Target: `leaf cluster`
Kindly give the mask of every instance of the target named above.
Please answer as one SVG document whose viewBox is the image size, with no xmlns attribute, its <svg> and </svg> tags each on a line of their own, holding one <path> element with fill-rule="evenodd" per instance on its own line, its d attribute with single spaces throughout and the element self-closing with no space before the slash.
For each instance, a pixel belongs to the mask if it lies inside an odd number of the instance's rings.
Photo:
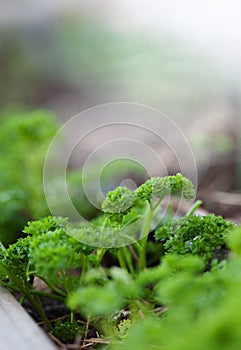
<svg viewBox="0 0 241 350">
<path fill-rule="evenodd" d="M 142 350 L 163 347 L 170 350 L 199 349 L 217 350 L 221 348 L 224 349 L 238 349 L 240 344 L 241 338 L 239 330 L 239 326 L 241 319 L 239 310 L 241 286 L 240 281 L 240 271 L 241 263 L 240 256 L 233 258 L 220 268 L 213 268 L 211 271 L 203 273 L 192 271 L 188 268 L 198 258 L 193 256 L 188 256 L 189 264 L 184 264 L 187 268 L 179 268 L 181 262 L 188 257 L 180 256 L 172 256 L 172 269 L 170 268 L 169 272 L 160 282 L 155 289 L 157 298 L 161 304 L 166 306 L 167 310 L 163 315 L 150 314 L 134 323 L 133 323 L 126 336 L 121 342 L 112 345 L 111 349 L 118 350 L 126 349 L 129 350 L 135 347 Z M 167 262 L 168 254 L 164 259 L 165 265 Z"/>
<path fill-rule="evenodd" d="M 0 250 L 0 262 L 1 284 L 18 291 L 33 304 L 46 324 L 51 328 L 38 298 L 44 296 L 65 302 L 70 310 L 70 321 L 62 323 L 57 322 L 52 334 L 65 342 L 73 341 L 77 334 L 86 334 L 86 329 L 81 328 L 75 319 L 88 320 L 88 324 L 98 330 L 101 336 L 109 336 L 112 344 L 105 348 L 114 350 L 131 349 L 150 349 L 154 346 L 170 349 L 189 349 L 194 343 L 196 349 L 200 345 L 195 339 L 203 338 L 200 343 L 209 350 L 220 349 L 223 331 L 225 335 L 224 343 L 236 345 L 240 339 L 237 327 L 240 323 L 240 314 L 234 304 L 240 305 L 241 253 L 241 229 L 233 230 L 233 224 L 213 214 L 202 217 L 191 214 L 183 218 L 165 221 L 150 235 L 156 216 L 161 209 L 161 201 L 166 195 L 175 194 L 183 195 L 187 200 L 194 196 L 193 184 L 181 174 L 169 177 L 149 179 L 133 192 L 122 187 L 108 193 L 103 204 L 103 214 L 90 222 L 77 225 L 70 224 L 67 218 L 48 216 L 40 220 L 28 222 L 24 230 L 25 237 L 20 239 L 6 249 L 3 245 Z M 139 240 L 131 240 L 129 245 L 118 245 L 120 236 L 124 231 L 123 228 L 133 228 L 129 223 L 137 222 L 142 216 Z M 52 289 L 51 293 L 43 293 L 33 289 L 32 280 L 35 276 L 41 279 Z M 216 258 L 216 252 L 224 249 L 231 249 L 231 253 L 220 263 Z M 116 321 L 115 315 L 126 311 L 128 316 L 123 320 Z M 114 260 L 109 268 L 105 262 L 105 256 Z M 155 260 L 151 261 L 151 254 L 155 254 Z M 229 321 L 224 320 L 225 316 Z"/>
<path fill-rule="evenodd" d="M 78 322 L 76 321 L 71 322 L 69 321 L 64 321 L 57 320 L 55 323 L 53 330 L 51 332 L 52 335 L 61 341 L 65 343 L 69 343 L 73 342 L 78 335 L 83 336 L 85 331 L 83 326 L 80 326 Z"/>
<path fill-rule="evenodd" d="M 170 176 L 162 177 L 163 178 L 158 177 L 154 177 L 149 179 L 142 185 L 137 189 L 137 195 L 140 199 L 149 201 L 150 202 L 153 198 L 155 196 L 160 199 L 162 199 L 166 196 L 171 195 L 178 195 L 183 197 L 188 200 L 192 199 L 195 195 L 194 187 L 191 181 L 182 175 L 183 174 L 178 173 L 178 174 Z"/>
<path fill-rule="evenodd" d="M 5 266 L 7 270 L 11 270 L 11 274 L 15 275 L 19 279 L 24 283 L 29 282 L 29 274 L 28 274 L 30 267 L 29 256 L 30 237 L 24 238 L 19 238 L 17 242 L 13 244 L 9 245 L 8 250 L 2 245 L 0 246 L 1 258 L 1 263 Z M 2 277 L 4 280 L 8 280 L 8 275 L 6 270 L 4 274 L 2 270 Z M 13 281 L 10 282 L 13 283 Z"/>
<path fill-rule="evenodd" d="M 227 233 L 235 226 L 230 222 L 224 220 L 221 216 L 217 216 L 213 214 L 211 214 L 204 216 L 192 215 L 177 219 L 172 219 L 160 226 L 155 232 L 155 240 L 162 242 L 166 253 L 187 254 L 192 254 L 201 256 L 205 260 L 206 264 L 211 258 L 214 258 L 215 253 L 223 248 L 226 249 L 226 243 Z"/>
<path fill-rule="evenodd" d="M 108 192 L 106 198 L 102 204 L 102 211 L 109 213 L 124 213 L 136 204 L 136 200 L 146 201 L 150 202 L 156 197 L 162 200 L 165 196 L 172 195 L 178 195 L 182 196 L 188 200 L 192 199 L 195 195 L 194 187 L 191 181 L 179 173 L 171 176 L 161 177 L 155 177 L 148 179 L 145 183 L 140 186 L 133 192 L 128 189 L 124 187 L 118 187 L 113 191 Z"/>
</svg>

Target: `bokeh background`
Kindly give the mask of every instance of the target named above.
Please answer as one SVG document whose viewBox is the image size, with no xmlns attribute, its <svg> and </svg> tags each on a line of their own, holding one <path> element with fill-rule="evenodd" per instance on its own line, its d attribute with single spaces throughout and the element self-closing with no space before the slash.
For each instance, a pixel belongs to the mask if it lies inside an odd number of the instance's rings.
<svg viewBox="0 0 241 350">
<path fill-rule="evenodd" d="M 36 147 L 28 140 L 23 149 L 18 145 L 18 152 L 12 143 L 18 136 L 12 137 L 18 121 L 29 117 L 36 121 L 36 115 L 31 115 L 32 111 L 44 110 L 54 116 L 59 126 L 87 108 L 100 104 L 119 101 L 133 102 L 148 105 L 159 110 L 172 118 L 181 129 L 191 145 L 197 162 L 199 181 L 199 196 L 203 201 L 205 208 L 230 218 L 239 217 L 241 209 L 241 167 L 240 163 L 241 147 L 240 105 L 241 87 L 241 24 L 240 19 L 241 5 L 238 0 L 201 1 L 197 2 L 172 0 L 168 1 L 126 0 L 107 1 L 45 0 L 38 2 L 30 0 L 12 1 L 1 0 L 0 23 L 0 107 L 2 136 L 0 141 L 2 153 L 1 168 L 3 174 L 8 167 L 22 173 L 22 180 L 18 183 L 21 189 L 26 178 L 21 165 L 25 160 L 27 173 L 38 178 L 43 158 L 39 164 L 28 164 L 28 158 L 33 158 Z M 2 207 L 6 209 L 6 202 L 13 203 L 11 195 L 16 179 L 6 180 L 6 175 L 2 185 Z M 116 185 L 122 164 L 106 172 L 106 184 L 117 175 L 117 180 L 110 183 Z M 42 214 L 42 209 L 31 214 L 16 203 L 15 210 L 29 218 Z M 53 132 L 40 134 L 39 143 L 47 145 L 55 131 L 50 127 Z M 71 168 L 78 170 L 80 166 L 78 158 L 71 163 Z M 24 125 L 25 135 L 32 135 L 31 127 Z M 138 172 L 138 181 L 142 181 L 142 175 L 133 164 L 134 173 Z M 37 201 L 32 189 L 27 195 Z M 16 118 L 11 126 L 4 125 L 12 118 Z M 170 163 L 169 170 L 174 173 L 176 167 Z M 161 157 L 165 157 L 164 150 L 160 150 Z M 73 183 L 78 182 L 73 174 Z M 39 123 L 36 127 L 43 130 Z M 8 141 L 13 147 L 7 147 Z M 8 223 L 12 221 L 11 213 Z M 129 163 L 126 168 L 130 171 Z M 88 119 L 81 122 L 88 123 Z"/>
</svg>

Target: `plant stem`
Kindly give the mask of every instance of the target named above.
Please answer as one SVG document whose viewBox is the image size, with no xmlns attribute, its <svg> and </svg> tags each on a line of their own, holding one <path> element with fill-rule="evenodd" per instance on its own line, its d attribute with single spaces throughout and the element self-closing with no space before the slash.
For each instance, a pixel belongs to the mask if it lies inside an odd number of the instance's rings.
<svg viewBox="0 0 241 350">
<path fill-rule="evenodd" d="M 101 248 L 97 250 L 96 257 L 96 262 L 95 267 L 99 267 L 101 263 L 105 253 L 106 253 L 107 249 L 105 248 Z"/>
<path fill-rule="evenodd" d="M 46 315 L 42 304 L 39 298 L 39 296 L 35 295 L 36 296 L 31 296 L 31 298 L 30 300 L 28 295 L 27 297 L 34 307 L 35 307 L 39 314 L 42 319 L 47 327 L 47 328 L 51 330 L 52 328 L 52 326 L 48 319 Z"/>
<path fill-rule="evenodd" d="M 59 294 L 64 297 L 66 297 L 67 296 L 65 292 L 56 286 L 48 280 L 44 279 L 46 278 L 41 277 L 41 279 L 45 282 L 47 286 L 58 294 Z"/>
<path fill-rule="evenodd" d="M 136 261 L 137 264 L 139 264 L 139 259 L 137 255 L 132 246 L 133 245 L 129 245 L 128 248 L 134 261 Z M 139 249 L 138 251 L 140 251 Z"/>
<path fill-rule="evenodd" d="M 186 216 L 190 216 L 193 215 L 196 210 L 202 205 L 202 201 L 201 200 L 197 200 L 187 213 Z"/>
<path fill-rule="evenodd" d="M 19 293 L 19 288 L 18 288 L 13 285 L 11 285 L 8 283 L 0 280 L 0 284 L 6 288 L 8 288 L 14 291 L 18 291 Z"/>
<path fill-rule="evenodd" d="M 21 305 L 22 305 L 25 299 L 25 295 L 22 295 L 18 301 L 20 304 Z"/>
<path fill-rule="evenodd" d="M 85 277 L 87 265 L 87 258 L 84 254 L 80 253 L 81 268 L 80 283 L 81 285 L 83 282 Z"/>
<path fill-rule="evenodd" d="M 161 202 L 162 202 L 163 198 L 164 197 L 160 198 L 159 199 L 157 202 L 158 203 L 155 203 L 153 210 L 155 213 L 155 210 L 159 207 Z"/>
<path fill-rule="evenodd" d="M 70 321 L 71 323 L 75 321 L 75 314 L 71 309 L 70 316 Z"/>
<path fill-rule="evenodd" d="M 128 270 L 125 260 L 125 256 L 124 256 L 122 248 L 124 247 L 120 248 L 119 247 L 117 255 L 119 263 L 121 268 L 123 268 L 123 269 L 128 271 Z"/>
<path fill-rule="evenodd" d="M 153 216 L 154 209 L 151 203 L 150 202 L 150 206 L 149 206 L 146 218 L 145 217 L 143 227 L 142 234 L 143 238 L 140 241 L 141 246 L 140 259 L 140 265 L 139 263 L 140 270 L 144 270 L 146 267 L 146 249 L 147 241 L 150 230 L 150 228 Z"/>
<path fill-rule="evenodd" d="M 125 246 L 121 248 L 123 252 L 123 254 L 125 258 L 125 260 L 127 264 L 129 270 L 132 275 L 134 275 L 135 271 L 134 268 L 132 261 L 131 254 L 127 247 L 126 248 Z"/>
<path fill-rule="evenodd" d="M 65 300 L 65 298 L 61 296 L 55 295 L 57 294 L 53 294 L 46 292 L 41 291 L 33 289 L 29 291 L 32 295 L 36 295 L 44 297 L 51 299 L 60 301 L 64 302 Z"/>
<path fill-rule="evenodd" d="M 29 301 L 39 314 L 41 318 L 49 329 L 53 328 L 52 327 L 46 315 L 42 305 L 38 297 L 36 296 L 32 296 L 30 292 L 30 289 L 21 282 L 17 276 L 13 273 L 1 262 L 0 263 L 0 268 L 17 287 L 22 294 L 26 296 Z"/>
</svg>

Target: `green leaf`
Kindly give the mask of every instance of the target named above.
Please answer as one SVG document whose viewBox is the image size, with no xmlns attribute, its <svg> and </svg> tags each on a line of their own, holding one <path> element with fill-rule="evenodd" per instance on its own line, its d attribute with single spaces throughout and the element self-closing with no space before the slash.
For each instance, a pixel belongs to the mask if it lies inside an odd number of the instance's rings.
<svg viewBox="0 0 241 350">
<path fill-rule="evenodd" d="M 125 212 L 132 207 L 136 199 L 136 194 L 131 191 L 125 187 L 118 187 L 113 191 L 109 191 L 105 199 L 102 204 L 102 209 L 104 212 L 111 213 L 121 213 Z"/>
<path fill-rule="evenodd" d="M 190 215 L 180 219 L 171 220 L 158 228 L 155 232 L 155 237 L 157 241 L 164 242 L 164 248 L 167 253 L 186 254 L 194 254 L 203 257 L 206 262 L 215 256 L 215 251 L 225 248 L 227 234 L 233 227 L 232 223 L 223 219 L 221 216 L 217 216 L 213 214 L 210 214 L 206 216 L 200 216 Z"/>
<path fill-rule="evenodd" d="M 86 316 L 100 316 L 108 314 L 113 312 L 121 308 L 124 304 L 124 299 L 122 293 L 117 290 L 114 284 L 110 283 L 103 288 L 102 286 L 95 286 L 91 285 L 85 288 L 81 288 L 77 291 L 71 294 L 68 300 L 68 306 L 72 309 L 77 310 Z"/>
<path fill-rule="evenodd" d="M 154 196 L 158 197 L 158 198 L 162 199 L 166 196 L 171 195 L 183 195 L 184 198 L 188 200 L 192 199 L 195 195 L 195 191 L 192 182 L 181 174 L 179 173 L 173 176 L 159 177 L 154 177 L 148 180 L 136 190 L 137 196 L 142 200 L 146 200 L 150 202 Z"/>
</svg>

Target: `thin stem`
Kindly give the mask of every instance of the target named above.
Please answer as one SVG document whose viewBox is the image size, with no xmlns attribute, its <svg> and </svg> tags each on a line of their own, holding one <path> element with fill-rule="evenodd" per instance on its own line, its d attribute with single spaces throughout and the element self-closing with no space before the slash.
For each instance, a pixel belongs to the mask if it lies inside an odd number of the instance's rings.
<svg viewBox="0 0 241 350">
<path fill-rule="evenodd" d="M 150 228 L 153 216 L 154 209 L 152 205 L 152 203 L 150 203 L 150 206 L 149 206 L 146 218 L 145 217 L 143 227 L 142 234 L 143 238 L 140 241 L 141 246 L 140 261 L 140 270 L 142 270 L 146 268 L 146 249 L 147 241 L 150 230 Z"/>
<path fill-rule="evenodd" d="M 39 291 L 40 290 L 31 289 L 30 292 L 32 295 L 36 295 L 44 297 L 51 299 L 60 301 L 64 302 L 65 300 L 65 298 L 61 296 L 55 295 L 57 294 L 52 294 L 47 292 Z"/>
<path fill-rule="evenodd" d="M 32 304 L 35 307 L 39 314 L 42 319 L 46 325 L 48 329 L 52 329 L 52 326 L 47 317 L 42 304 L 39 298 L 40 297 L 36 295 L 32 297 L 31 298 L 30 300 L 28 295 L 27 297 Z"/>
<path fill-rule="evenodd" d="M 128 235 L 123 235 L 122 237 L 126 238 L 132 241 L 131 245 L 135 246 L 138 252 L 140 253 L 141 251 L 141 245 L 132 237 Z"/>
<path fill-rule="evenodd" d="M 163 199 L 164 198 L 160 198 L 157 202 L 157 204 L 156 202 L 153 209 L 154 213 L 155 211 L 159 206 Z"/>
<path fill-rule="evenodd" d="M 105 248 L 99 248 L 101 249 L 97 249 L 96 254 L 96 262 L 95 266 L 96 268 L 100 266 L 105 253 L 107 252 L 107 249 Z M 107 217 L 101 227 L 102 231 L 101 229 L 102 234 L 107 226 L 108 227 L 109 218 Z"/>
<path fill-rule="evenodd" d="M 12 290 L 17 291 L 19 292 L 19 288 L 15 287 L 15 286 L 8 283 L 0 280 L 0 284 L 6 288 L 8 288 Z"/>
<path fill-rule="evenodd" d="M 71 309 L 70 316 L 70 321 L 71 323 L 75 321 L 75 314 Z"/>
<path fill-rule="evenodd" d="M 80 284 L 82 284 L 84 280 L 86 274 L 87 264 L 87 257 L 83 254 L 81 253 L 80 257 L 81 263 L 81 269 Z"/>
<path fill-rule="evenodd" d="M 22 305 L 25 299 L 25 295 L 22 295 L 18 301 L 20 304 L 21 305 Z"/>
<path fill-rule="evenodd" d="M 122 268 L 126 270 L 128 270 L 125 260 L 125 259 L 122 248 L 119 248 L 117 255 L 120 266 Z"/>
<path fill-rule="evenodd" d="M 131 254 L 134 261 L 136 261 L 137 264 L 139 264 L 139 259 L 136 253 L 131 245 L 129 245 L 128 248 Z"/>
<path fill-rule="evenodd" d="M 0 263 L 0 268 L 9 278 L 17 287 L 21 293 L 27 297 L 29 301 L 38 312 L 40 316 L 48 328 L 51 329 L 52 327 L 45 313 L 42 305 L 38 297 L 35 297 L 30 294 L 30 289 L 21 282 L 17 276 L 13 273 L 1 262 Z"/>
<path fill-rule="evenodd" d="M 88 337 L 88 334 L 90 322 L 90 317 L 88 317 L 86 321 L 85 335 L 83 341 L 83 345 L 85 345 L 87 337 Z"/>
<path fill-rule="evenodd" d="M 67 294 L 68 296 L 70 287 L 68 276 L 66 275 L 66 271 L 64 270 L 60 270 L 62 271 L 59 271 L 62 280 L 61 283 L 63 284 Z"/>
<path fill-rule="evenodd" d="M 67 279 L 66 278 L 67 288 L 67 292 L 69 295 L 69 291 L 73 290 L 73 275 L 71 273 L 70 269 L 68 268 L 65 272 Z"/>
<path fill-rule="evenodd" d="M 49 288 L 56 292 L 56 293 L 61 295 L 61 296 L 65 297 L 68 295 L 65 292 L 56 286 L 51 282 L 42 277 L 41 278 Z"/>
<path fill-rule="evenodd" d="M 140 256 L 139 262 L 140 262 L 139 264 L 140 270 L 144 270 L 146 267 L 146 250 L 147 240 L 147 236 L 146 236 L 141 240 L 142 244 L 142 250 Z"/>
<path fill-rule="evenodd" d="M 32 289 L 29 291 L 31 295 L 37 295 L 51 299 L 65 302 L 65 298 L 61 296 L 55 295 L 57 294 L 53 294 L 46 292 L 41 291 L 34 289 Z M 2 281 L 0 281 L 0 284 L 6 288 L 8 288 L 18 292 L 20 291 L 19 288 L 18 288 L 14 286 L 9 284 L 9 283 Z"/>
<path fill-rule="evenodd" d="M 3 273 L 10 279 L 19 290 L 23 290 L 23 287 L 22 282 L 20 282 L 18 278 L 0 261 L 0 271 L 1 269 Z"/>
<path fill-rule="evenodd" d="M 122 247 L 121 249 L 123 250 L 123 254 L 125 258 L 128 268 L 131 274 L 134 275 L 135 272 L 134 267 L 132 261 L 131 255 L 130 252 L 127 247 Z"/>
<path fill-rule="evenodd" d="M 95 267 L 99 267 L 101 263 L 105 253 L 106 253 L 107 249 L 105 248 L 101 248 L 97 250 L 96 257 L 96 262 Z"/>
<path fill-rule="evenodd" d="M 0 248 L 5 251 L 7 250 L 5 247 L 2 243 L 1 241 L 0 244 Z"/>
<path fill-rule="evenodd" d="M 190 216 L 193 215 L 196 210 L 202 205 L 202 201 L 201 200 L 197 200 L 187 213 L 186 216 Z"/>
</svg>

